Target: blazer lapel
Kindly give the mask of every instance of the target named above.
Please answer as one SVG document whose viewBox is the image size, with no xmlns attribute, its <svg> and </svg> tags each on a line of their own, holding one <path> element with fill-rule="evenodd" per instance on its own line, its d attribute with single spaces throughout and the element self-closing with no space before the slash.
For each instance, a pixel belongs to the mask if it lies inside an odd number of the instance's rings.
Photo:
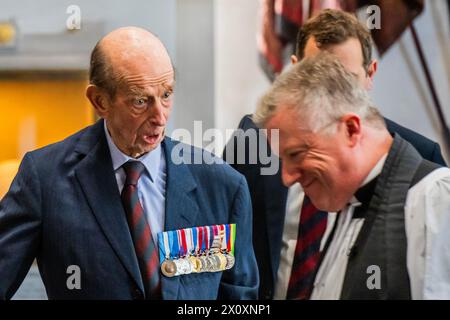
<svg viewBox="0 0 450 320">
<path fill-rule="evenodd" d="M 75 174 L 94 214 L 106 237 L 126 269 L 144 294 L 144 289 L 133 245 L 116 181 L 111 158 L 105 135 L 103 129 L 103 121 L 99 121 L 81 138 L 76 150 L 78 152 L 86 155 L 77 166 L 75 170 Z"/>
<path fill-rule="evenodd" d="M 190 151 L 192 147 L 182 144 L 177 144 L 169 138 L 167 136 L 163 142 L 163 149 L 165 153 L 167 173 L 166 180 L 166 203 L 165 226 L 165 231 L 173 230 L 195 226 L 196 222 L 196 218 L 199 212 L 199 208 L 195 196 L 195 190 L 197 185 L 188 167 L 185 163 L 175 164 L 172 157 L 172 153 L 179 155 L 178 149 L 173 150 L 180 147 L 181 154 L 185 151 Z M 168 300 L 177 299 L 180 279 L 180 276 L 170 278 L 162 276 L 162 288 L 163 298 Z M 190 156 L 183 159 L 193 159 Z"/>
</svg>

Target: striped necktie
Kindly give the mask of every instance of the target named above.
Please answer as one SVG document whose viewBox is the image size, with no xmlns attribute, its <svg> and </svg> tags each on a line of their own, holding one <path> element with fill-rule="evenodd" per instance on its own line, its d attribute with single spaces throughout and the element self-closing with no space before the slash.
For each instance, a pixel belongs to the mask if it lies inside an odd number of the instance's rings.
<svg viewBox="0 0 450 320">
<path fill-rule="evenodd" d="M 135 161 L 128 161 L 122 166 L 126 174 L 126 180 L 121 195 L 122 201 L 127 217 L 128 224 L 133 241 L 136 254 L 138 260 L 147 298 L 152 299 L 161 299 L 161 292 L 159 270 L 159 261 L 156 247 L 152 237 L 151 231 L 144 212 L 139 200 L 137 186 L 138 181 L 145 168 L 141 162 Z"/>
<path fill-rule="evenodd" d="M 311 202 L 309 198 L 305 195 L 301 211 L 297 241 L 290 279 L 287 294 L 287 299 L 308 299 L 312 290 L 320 256 L 320 243 L 326 228 L 328 213 L 317 209 Z"/>
</svg>

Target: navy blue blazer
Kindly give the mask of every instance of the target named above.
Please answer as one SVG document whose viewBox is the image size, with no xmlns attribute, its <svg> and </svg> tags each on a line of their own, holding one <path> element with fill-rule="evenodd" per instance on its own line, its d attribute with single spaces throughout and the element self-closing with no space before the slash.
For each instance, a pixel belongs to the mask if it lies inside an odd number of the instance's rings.
<svg viewBox="0 0 450 320">
<path fill-rule="evenodd" d="M 0 299 L 10 299 L 25 277 L 34 258 L 36 258 L 49 299 L 144 299 L 144 288 L 115 177 L 103 127 L 103 119 L 95 124 L 60 142 L 26 154 L 9 191 L 0 203 Z M 168 278 L 161 276 L 163 299 L 253 299 L 257 297 L 258 281 L 258 272 L 252 245 L 251 228 L 252 224 L 251 205 L 247 184 L 245 178 L 226 164 L 174 164 L 170 156 L 173 150 L 179 150 L 184 157 L 189 152 L 188 158 L 203 150 L 194 148 L 174 149 L 181 144 L 166 137 L 163 143 L 167 164 L 167 180 L 165 230 L 217 224 L 236 223 L 235 259 L 237 264 L 231 269 L 223 272 L 192 274 Z M 66 269 L 71 265 L 79 265 L 81 273 L 81 289 L 68 290 L 66 283 L 69 276 Z"/>
<path fill-rule="evenodd" d="M 236 158 L 232 159 L 227 159 L 226 146 L 223 156 L 226 161 L 234 163 L 231 165 L 246 177 L 248 184 L 252 201 L 253 211 L 253 243 L 260 274 L 260 278 L 259 299 L 273 299 L 274 289 L 279 264 L 285 215 L 285 211 L 288 189 L 283 185 L 281 177 L 281 161 L 279 165 L 280 170 L 274 175 L 260 175 L 260 170 L 263 166 L 257 157 L 257 164 L 249 164 L 249 148 L 248 140 L 245 144 L 245 157 L 246 163 L 242 164 L 238 164 Z M 399 125 L 392 121 L 385 119 L 389 132 L 394 133 L 398 133 L 415 147 L 424 158 L 445 166 L 445 162 L 443 158 L 438 144 L 421 135 Z M 258 129 L 251 119 L 251 115 L 245 115 L 238 126 L 245 131 Z M 234 141 L 235 152 L 231 154 L 236 155 L 236 149 L 239 142 Z M 240 139 L 238 135 L 232 139 Z"/>
</svg>

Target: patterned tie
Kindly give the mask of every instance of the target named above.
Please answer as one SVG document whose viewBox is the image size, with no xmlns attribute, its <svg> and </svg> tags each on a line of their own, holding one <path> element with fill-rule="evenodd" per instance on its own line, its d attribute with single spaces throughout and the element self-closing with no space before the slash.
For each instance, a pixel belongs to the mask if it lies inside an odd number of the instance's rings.
<svg viewBox="0 0 450 320">
<path fill-rule="evenodd" d="M 317 209 L 311 202 L 309 198 L 305 195 L 301 211 L 298 236 L 289 284 L 287 294 L 287 299 L 308 299 L 311 293 L 318 264 L 320 257 L 320 243 L 326 228 L 328 213 Z"/>
<path fill-rule="evenodd" d="M 141 162 L 135 161 L 128 161 L 122 166 L 126 174 L 126 180 L 121 195 L 122 201 L 127 217 L 129 227 L 137 257 L 146 292 L 146 296 L 152 299 L 161 299 L 161 292 L 159 274 L 159 264 L 157 250 L 152 238 L 151 231 L 144 212 L 139 200 L 137 186 L 138 181 L 145 167 Z"/>
</svg>

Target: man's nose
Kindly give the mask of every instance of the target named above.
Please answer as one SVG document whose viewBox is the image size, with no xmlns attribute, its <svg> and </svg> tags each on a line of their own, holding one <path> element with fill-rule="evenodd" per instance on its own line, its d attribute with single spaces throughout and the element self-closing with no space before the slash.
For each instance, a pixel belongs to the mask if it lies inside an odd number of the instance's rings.
<svg viewBox="0 0 450 320">
<path fill-rule="evenodd" d="M 153 106 L 153 108 L 151 108 L 150 119 L 149 119 L 152 123 L 153 125 L 158 126 L 165 126 L 167 121 L 167 117 L 165 108 L 159 100 L 156 100 Z"/>
<path fill-rule="evenodd" d="M 301 176 L 301 174 L 299 170 L 296 170 L 290 166 L 288 166 L 283 163 L 282 164 L 282 178 L 283 184 L 287 187 L 289 187 L 298 181 L 298 180 Z"/>
</svg>

